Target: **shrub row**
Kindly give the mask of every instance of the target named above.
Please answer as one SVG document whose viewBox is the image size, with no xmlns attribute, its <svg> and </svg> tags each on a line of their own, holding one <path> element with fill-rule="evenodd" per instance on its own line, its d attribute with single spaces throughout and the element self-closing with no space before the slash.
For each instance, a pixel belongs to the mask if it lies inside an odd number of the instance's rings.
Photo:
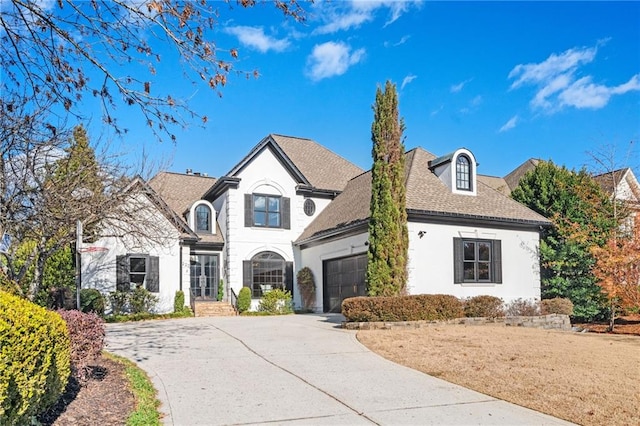
<svg viewBox="0 0 640 426">
<path fill-rule="evenodd" d="M 105 331 L 104 322 L 101 317 L 94 313 L 85 313 L 75 310 L 59 310 L 58 314 L 65 320 L 70 339 L 71 359 L 71 371 L 73 375 L 80 383 L 84 383 L 90 376 L 91 371 L 90 367 L 91 363 L 95 362 L 100 355 L 104 346 Z"/>
<path fill-rule="evenodd" d="M 352 322 L 442 320 L 453 319 L 463 317 L 483 317 L 494 318 L 506 316 L 530 316 L 552 314 L 572 315 L 573 306 L 570 300 L 559 298 L 540 301 L 542 302 L 523 299 L 516 299 L 505 305 L 502 299 L 494 296 L 482 295 L 461 300 L 451 295 L 413 295 L 393 297 L 358 297 L 345 299 L 342 304 L 342 313 L 348 321 Z"/>
<path fill-rule="evenodd" d="M 127 313 L 136 314 L 152 313 L 154 310 L 159 300 L 157 296 L 150 292 L 146 288 L 138 287 L 131 291 L 117 291 L 109 293 L 109 299 L 111 304 L 112 314 L 115 316 Z"/>
<path fill-rule="evenodd" d="M 47 310 L 21 298 L 0 291 L 0 418 L 3 424 L 31 424 L 31 418 L 53 405 L 64 391 L 70 374 L 70 343 L 67 328 L 64 321 L 59 314 Z"/>
<path fill-rule="evenodd" d="M 453 295 L 412 295 L 410 296 L 386 297 L 358 297 L 345 299 L 342 304 L 342 313 L 348 321 L 362 322 L 373 321 L 407 321 L 430 320 L 443 320 L 457 318 L 463 316 L 463 303 Z"/>
</svg>

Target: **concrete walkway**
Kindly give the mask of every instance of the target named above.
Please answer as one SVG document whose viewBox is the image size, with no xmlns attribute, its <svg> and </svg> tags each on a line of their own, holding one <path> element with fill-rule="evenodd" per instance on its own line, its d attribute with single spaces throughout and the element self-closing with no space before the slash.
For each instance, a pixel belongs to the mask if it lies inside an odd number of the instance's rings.
<svg viewBox="0 0 640 426">
<path fill-rule="evenodd" d="M 107 325 L 107 351 L 132 359 L 149 374 L 158 392 L 165 424 L 176 425 L 218 425 L 266 423 L 315 425 L 356 424 L 513 425 L 560 425 L 569 423 L 464 388 L 390 362 L 371 352 L 357 341 L 354 332 L 338 328 L 339 316 L 317 315 L 291 315 L 276 317 L 195 318 Z"/>
</svg>

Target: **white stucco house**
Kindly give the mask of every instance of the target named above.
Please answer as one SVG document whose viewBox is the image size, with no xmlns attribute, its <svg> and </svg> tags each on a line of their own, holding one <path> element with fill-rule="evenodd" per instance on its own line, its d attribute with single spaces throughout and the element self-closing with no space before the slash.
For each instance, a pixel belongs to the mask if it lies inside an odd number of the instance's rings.
<svg viewBox="0 0 640 426">
<path fill-rule="evenodd" d="M 188 301 L 217 300 L 220 292 L 222 301 L 229 302 L 244 287 L 250 287 L 255 307 L 262 295 L 276 287 L 292 291 L 296 307 L 302 304 L 295 282 L 295 273 L 305 266 L 314 271 L 317 298 L 312 309 L 318 312 L 337 312 L 344 298 L 365 294 L 365 284 L 371 175 L 312 140 L 272 134 L 264 138 L 228 173 L 216 179 L 188 171 L 184 174 L 161 172 L 147 183 L 138 181 L 135 188 L 157 217 L 155 228 L 165 229 L 162 238 L 153 237 L 144 244 L 127 244 L 126 236 L 101 239 L 94 244 L 109 250 L 84 253 L 82 265 L 82 287 L 94 287 L 106 292 L 142 284 L 161 299 L 158 311 L 171 311 L 175 291 L 184 290 Z M 548 220 L 487 185 L 478 173 L 476 157 L 464 147 L 439 158 L 420 148 L 406 152 L 406 175 L 409 242 L 409 293 L 451 294 L 460 297 L 488 294 L 500 297 L 507 301 L 518 298 L 538 299 L 540 295 L 538 244 L 540 228 L 549 225 Z"/>
</svg>

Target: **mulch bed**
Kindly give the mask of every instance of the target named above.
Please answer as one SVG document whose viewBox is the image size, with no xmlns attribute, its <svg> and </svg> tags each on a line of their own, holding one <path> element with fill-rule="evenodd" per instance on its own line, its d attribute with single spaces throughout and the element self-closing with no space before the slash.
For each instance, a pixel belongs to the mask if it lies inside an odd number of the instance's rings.
<svg viewBox="0 0 640 426">
<path fill-rule="evenodd" d="M 92 377 L 81 387 L 75 378 L 70 380 L 65 392 L 57 403 L 48 411 L 37 418 L 44 425 L 66 426 L 101 425 L 99 426 L 125 425 L 128 417 L 135 407 L 134 397 L 129 388 L 129 384 L 125 374 L 125 367 L 120 363 L 101 356 L 92 368 Z"/>
<path fill-rule="evenodd" d="M 636 335 L 640 336 L 640 315 L 628 315 L 616 319 L 613 332 L 610 334 L 617 334 Z M 576 326 L 588 330 L 589 332 L 602 333 L 608 333 L 608 323 L 591 323 L 587 324 L 573 324 Z"/>
</svg>

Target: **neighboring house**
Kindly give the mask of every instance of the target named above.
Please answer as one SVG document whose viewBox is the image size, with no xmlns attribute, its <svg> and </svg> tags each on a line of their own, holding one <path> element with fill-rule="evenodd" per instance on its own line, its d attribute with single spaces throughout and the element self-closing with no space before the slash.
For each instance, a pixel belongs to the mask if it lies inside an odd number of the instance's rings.
<svg viewBox="0 0 640 426">
<path fill-rule="evenodd" d="M 593 176 L 604 192 L 610 196 L 611 198 L 623 203 L 628 210 L 629 215 L 623 226 L 631 230 L 640 213 L 640 185 L 636 177 L 630 168 L 625 168 Z"/>
<path fill-rule="evenodd" d="M 365 294 L 371 174 L 311 140 L 271 134 L 261 141 L 228 173 L 216 179 L 195 174 L 160 173 L 146 185 L 140 181 L 136 187 L 155 213 L 156 223 L 168 229 L 162 244 L 130 247 L 123 242 L 105 238 L 96 243 L 110 251 L 92 253 L 83 265 L 83 287 L 97 287 L 105 293 L 124 286 L 121 282 L 140 284 L 159 294 L 162 302 L 159 311 L 171 311 L 174 292 L 183 289 L 188 300 L 217 299 L 218 283 L 222 283 L 223 300 L 230 302 L 243 286 L 251 289 L 254 309 L 262 296 L 274 288 L 291 290 L 297 307 L 302 303 L 295 284 L 295 273 L 307 265 L 313 271 L 317 287 L 314 311 L 338 311 L 343 298 Z M 540 227 L 549 226 L 549 221 L 489 186 L 478 172 L 474 154 L 464 148 L 439 158 L 418 147 L 406 153 L 406 173 L 409 244 L 409 275 L 408 290 L 411 294 L 432 293 L 452 294 L 461 297 L 489 294 L 508 300 L 540 298 L 540 285 L 538 248 Z"/>
</svg>

